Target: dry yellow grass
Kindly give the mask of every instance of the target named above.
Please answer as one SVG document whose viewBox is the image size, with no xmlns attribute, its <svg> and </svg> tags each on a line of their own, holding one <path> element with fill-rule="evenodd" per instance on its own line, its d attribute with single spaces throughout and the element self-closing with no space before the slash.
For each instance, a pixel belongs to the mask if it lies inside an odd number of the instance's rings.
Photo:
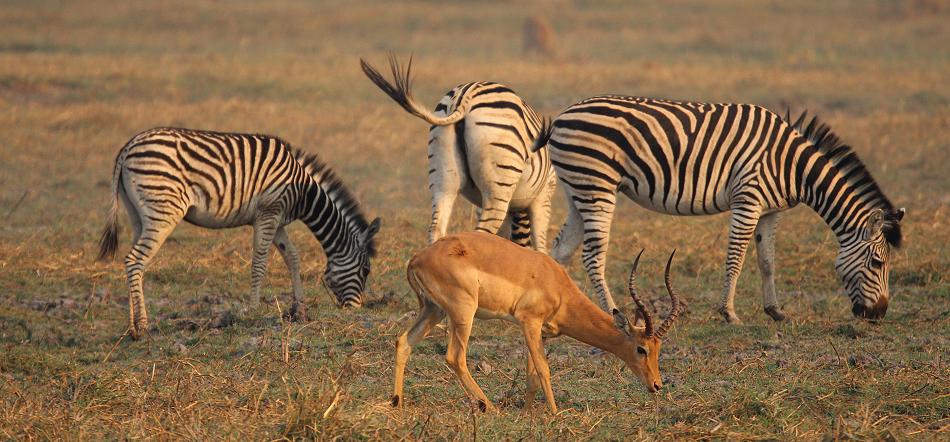
<svg viewBox="0 0 950 442">
<path fill-rule="evenodd" d="M 787 3 L 682 1 L 629 5 L 625 2 L 554 1 L 523 4 L 335 1 L 113 3 L 101 1 L 55 2 L 11 1 L 0 8 L 0 258 L 0 437 L 22 439 L 212 438 L 509 439 L 837 439 L 945 439 L 950 428 L 950 311 L 949 252 L 950 68 L 948 12 L 939 2 L 908 1 Z M 548 116 L 584 97 L 606 92 L 698 100 L 754 102 L 774 108 L 817 111 L 857 151 L 895 204 L 907 207 L 905 248 L 894 254 L 891 309 L 881 325 L 852 320 L 833 270 L 834 237 L 808 209 L 794 209 L 779 221 L 777 282 L 790 322 L 774 324 L 761 313 L 758 273 L 751 259 L 740 282 L 737 310 L 747 325 L 727 328 L 714 313 L 725 251 L 726 218 L 675 218 L 649 213 L 625 200 L 616 215 L 608 274 L 615 293 L 622 293 L 622 277 L 635 250 L 647 248 L 642 268 L 659 272 L 668 249 L 679 248 L 675 277 L 691 309 L 669 335 L 660 364 L 670 387 L 655 399 L 626 379 L 618 361 L 589 355 L 587 347 L 564 339 L 549 344 L 556 396 L 563 413 L 527 415 L 517 406 L 524 383 L 519 333 L 505 324 L 481 323 L 474 332 L 470 358 L 495 368 L 474 376 L 503 410 L 498 415 L 473 414 L 441 356 L 445 349 L 441 332 L 418 347 L 408 366 L 406 411 L 389 409 L 393 342 L 414 313 L 416 302 L 404 280 L 404 263 L 423 244 L 429 211 L 424 148 L 426 127 L 389 102 L 359 73 L 358 56 L 381 62 L 388 50 L 416 54 L 416 96 L 432 104 L 453 85 L 477 79 L 506 82 Z M 299 225 L 290 231 L 300 250 L 313 323 L 284 324 L 275 304 L 289 302 L 289 279 L 279 259 L 272 259 L 263 299 L 249 299 L 249 228 L 225 233 L 182 225 L 163 248 L 146 278 L 146 303 L 155 321 L 151 343 L 116 343 L 126 324 L 125 286 L 120 264 L 93 264 L 95 242 L 108 205 L 112 159 L 123 143 L 138 131 L 158 125 L 273 133 L 322 156 L 338 170 L 371 215 L 384 218 L 367 309 L 336 311 L 317 280 L 325 262 L 320 248 Z M 557 62 L 523 58 L 520 33 L 526 16 L 548 16 L 561 46 Z M 471 226 L 470 208 L 460 203 L 453 230 Z M 661 281 L 648 272 L 643 287 L 658 289 Z M 571 273 L 586 282 L 577 262 Z"/>
</svg>

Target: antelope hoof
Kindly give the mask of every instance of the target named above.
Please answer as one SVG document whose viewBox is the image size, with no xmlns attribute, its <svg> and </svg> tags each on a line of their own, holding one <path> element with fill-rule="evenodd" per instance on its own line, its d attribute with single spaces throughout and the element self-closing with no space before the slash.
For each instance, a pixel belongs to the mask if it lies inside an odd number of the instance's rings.
<svg viewBox="0 0 950 442">
<path fill-rule="evenodd" d="M 735 325 L 739 325 L 743 323 L 734 312 L 725 307 L 721 307 L 717 310 L 727 323 Z"/>
<path fill-rule="evenodd" d="M 786 316 L 778 306 L 769 306 L 764 309 L 765 313 L 771 317 L 774 321 L 779 322 L 786 320 Z"/>
<path fill-rule="evenodd" d="M 391 406 L 395 408 L 397 408 L 401 407 L 402 403 L 401 398 L 399 395 L 394 395 L 391 399 Z"/>
</svg>

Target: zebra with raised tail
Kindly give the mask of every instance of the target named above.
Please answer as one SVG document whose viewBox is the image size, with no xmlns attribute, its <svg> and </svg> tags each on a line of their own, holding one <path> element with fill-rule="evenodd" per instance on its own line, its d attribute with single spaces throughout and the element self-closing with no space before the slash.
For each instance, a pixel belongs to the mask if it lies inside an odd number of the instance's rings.
<svg viewBox="0 0 950 442">
<path fill-rule="evenodd" d="M 305 222 L 327 254 L 327 267 L 322 281 L 334 295 L 339 306 L 360 306 L 372 256 L 375 252 L 374 237 L 380 226 L 379 217 L 368 224 L 353 196 L 329 167 L 315 155 L 291 148 L 289 144 L 273 136 L 193 130 L 177 128 L 156 128 L 138 134 L 125 144 L 116 157 L 112 183 L 113 198 L 108 221 L 100 241 L 98 260 L 113 259 L 117 248 L 119 199 L 125 205 L 133 230 L 132 247 L 125 260 L 130 312 L 129 332 L 135 340 L 147 331 L 148 321 L 144 302 L 143 279 L 146 268 L 166 239 L 181 220 L 206 228 L 226 228 L 250 225 L 254 228 L 251 279 L 252 298 L 258 299 L 266 269 L 270 246 L 275 244 L 291 274 L 294 301 L 289 314 L 295 318 L 304 318 L 298 253 L 284 227 L 295 220 Z"/>
<path fill-rule="evenodd" d="M 556 240 L 551 254 L 563 264 L 583 240 L 583 263 L 603 306 L 609 310 L 617 308 L 604 281 L 607 244 L 618 192 L 622 192 L 639 205 L 658 212 L 676 215 L 706 215 L 731 211 L 729 241 L 719 313 L 730 323 L 739 323 L 734 308 L 735 288 L 749 242 L 756 238 L 758 265 L 762 273 L 764 310 L 775 320 L 784 320 L 774 288 L 774 235 L 779 212 L 803 203 L 816 211 L 836 234 L 840 247 L 835 266 L 856 316 L 874 319 L 884 317 L 888 303 L 889 248 L 900 247 L 903 210 L 894 207 L 854 152 L 816 118 L 807 123 L 804 112 L 795 122 L 755 105 L 698 103 L 618 96 L 601 96 L 587 99 L 564 110 L 535 142 L 535 150 L 547 145 L 566 196 L 570 213 Z"/>
<path fill-rule="evenodd" d="M 550 204 L 557 182 L 547 151 L 534 152 L 530 149 L 543 124 L 542 117 L 509 88 L 495 82 L 476 82 L 459 85 L 448 92 L 431 112 L 416 102 L 411 93 L 411 57 L 404 71 L 394 57 L 390 55 L 390 67 L 394 80 L 391 84 L 377 70 L 361 59 L 362 70 L 373 83 L 409 113 L 431 124 L 428 145 L 429 181 L 432 203 L 431 223 L 428 230 L 430 244 L 445 235 L 456 198 L 460 193 L 478 208 L 478 221 L 475 229 L 495 234 L 504 226 L 511 226 L 511 239 L 521 245 L 528 245 L 529 234 L 535 250 L 547 251 L 546 236 L 550 219 Z"/>
</svg>

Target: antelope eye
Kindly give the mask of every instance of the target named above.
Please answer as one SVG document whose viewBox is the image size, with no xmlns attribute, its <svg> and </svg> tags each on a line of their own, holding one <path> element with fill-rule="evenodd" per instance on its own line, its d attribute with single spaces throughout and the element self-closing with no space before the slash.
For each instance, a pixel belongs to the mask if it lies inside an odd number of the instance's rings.
<svg viewBox="0 0 950 442">
<path fill-rule="evenodd" d="M 637 349 L 636 349 L 638 353 L 644 356 L 648 355 L 646 354 L 648 353 L 646 348 L 642 346 L 637 346 Z"/>
</svg>

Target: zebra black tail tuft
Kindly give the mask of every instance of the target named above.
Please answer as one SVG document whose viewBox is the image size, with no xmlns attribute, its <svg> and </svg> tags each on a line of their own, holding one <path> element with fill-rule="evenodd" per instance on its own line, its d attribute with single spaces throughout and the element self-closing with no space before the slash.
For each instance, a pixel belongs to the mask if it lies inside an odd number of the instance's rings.
<svg viewBox="0 0 950 442">
<path fill-rule="evenodd" d="M 114 173 L 113 183 L 112 204 L 109 213 L 107 223 L 102 232 L 99 242 L 99 250 L 96 261 L 110 261 L 114 259 L 117 247 L 119 226 L 118 221 L 118 196 L 120 181 L 119 177 L 121 173 L 118 164 Z"/>
<path fill-rule="evenodd" d="M 464 103 L 460 104 L 452 113 L 444 117 L 440 117 L 430 112 L 415 101 L 411 91 L 411 76 L 412 58 L 410 58 L 404 70 L 395 55 L 390 54 L 389 59 L 390 68 L 393 78 L 393 83 L 388 82 L 379 72 L 364 60 L 360 59 L 361 68 L 366 76 L 380 89 L 404 109 L 411 114 L 433 125 L 442 126 L 453 124 L 465 117 Z"/>
<path fill-rule="evenodd" d="M 536 152 L 548 144 L 550 138 L 553 132 L 553 124 L 551 118 L 544 118 L 542 125 L 531 149 L 533 153 Z"/>
<path fill-rule="evenodd" d="M 107 224 L 103 230 L 99 242 L 99 250 L 97 258 L 97 261 L 112 261 L 115 257 L 117 247 L 118 225 L 116 210 L 112 209 L 110 214 L 110 218 Z"/>
<path fill-rule="evenodd" d="M 361 68 L 366 76 L 385 93 L 398 104 L 410 113 L 415 113 L 412 105 L 411 86 L 409 78 L 411 71 L 411 60 L 403 76 L 402 70 L 393 55 L 390 55 L 390 65 L 393 75 L 395 85 L 389 82 L 374 68 L 361 58 L 360 61 Z"/>
</svg>

